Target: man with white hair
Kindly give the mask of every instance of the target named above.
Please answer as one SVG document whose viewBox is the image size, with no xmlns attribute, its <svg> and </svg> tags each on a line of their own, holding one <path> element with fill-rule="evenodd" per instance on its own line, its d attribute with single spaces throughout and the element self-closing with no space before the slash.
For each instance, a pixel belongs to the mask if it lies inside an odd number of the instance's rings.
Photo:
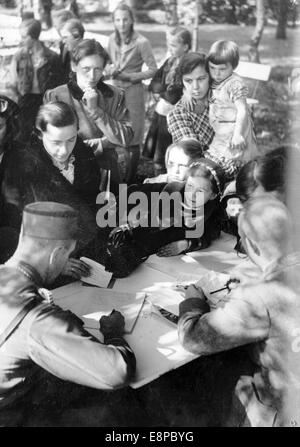
<svg viewBox="0 0 300 447">
<path fill-rule="evenodd" d="M 293 252 L 291 241 L 292 227 L 289 214 L 284 204 L 267 194 L 248 201 L 239 217 L 238 226 L 243 245 L 249 257 L 262 273 L 254 279 L 239 278 L 240 283 L 228 293 L 226 297 L 218 302 L 216 308 L 211 308 L 201 288 L 191 285 L 186 292 L 186 300 L 181 303 L 178 327 L 180 341 L 187 350 L 197 354 L 208 355 L 247 345 L 247 349 L 253 364 L 252 374 L 241 376 L 236 387 L 230 420 L 225 421 L 227 425 L 260 426 L 287 426 L 300 424 L 299 412 L 300 368 L 297 339 L 300 334 L 300 309 L 299 294 L 300 254 Z M 291 405 L 291 395 L 296 405 Z"/>
</svg>

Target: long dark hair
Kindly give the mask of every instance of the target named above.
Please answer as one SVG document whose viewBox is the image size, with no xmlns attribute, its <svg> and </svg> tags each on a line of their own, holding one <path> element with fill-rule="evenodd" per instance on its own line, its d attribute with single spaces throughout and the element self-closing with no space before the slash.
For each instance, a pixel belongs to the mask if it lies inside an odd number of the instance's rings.
<svg viewBox="0 0 300 447">
<path fill-rule="evenodd" d="M 176 70 L 174 80 L 170 87 L 171 88 L 177 87 L 183 88 L 183 81 L 182 79 L 185 74 L 190 74 L 193 70 L 199 66 L 203 67 L 209 74 L 208 67 L 207 57 L 205 53 L 193 52 L 189 52 L 183 56 Z"/>
<path fill-rule="evenodd" d="M 134 17 L 132 9 L 125 3 L 121 2 L 115 9 L 112 15 L 114 21 L 116 11 L 120 10 L 121 11 L 127 11 L 129 14 L 132 21 L 132 23 L 130 29 L 129 34 L 125 42 L 126 44 L 130 43 L 134 32 Z M 121 44 L 121 37 L 119 32 L 116 28 L 115 30 L 115 40 L 117 45 L 120 46 Z"/>
<path fill-rule="evenodd" d="M 236 192 L 242 202 L 245 202 L 250 199 L 258 186 L 262 186 L 266 192 L 276 191 L 284 195 L 286 191 L 286 171 L 289 152 L 293 149 L 289 146 L 281 146 L 271 151 L 266 154 L 246 163 L 240 170 L 236 179 Z"/>
<path fill-rule="evenodd" d="M 18 139 L 19 133 L 19 122 L 18 118 L 19 112 L 19 108 L 17 104 L 11 99 L 4 95 L 0 95 L 0 101 L 3 101 L 7 103 L 6 110 L 1 113 L 0 111 L 0 118 L 4 118 L 6 123 L 6 131 L 2 145 L 5 151 L 10 150 L 13 144 L 13 141 Z"/>
</svg>

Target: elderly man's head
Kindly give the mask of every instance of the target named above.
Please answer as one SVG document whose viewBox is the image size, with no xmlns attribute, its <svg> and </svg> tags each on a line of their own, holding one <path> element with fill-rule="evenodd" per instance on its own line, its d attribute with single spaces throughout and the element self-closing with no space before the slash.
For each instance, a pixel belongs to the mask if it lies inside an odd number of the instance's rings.
<svg viewBox="0 0 300 447">
<path fill-rule="evenodd" d="M 40 134 L 45 149 L 52 159 L 57 162 L 62 164 L 67 162 L 72 153 L 76 143 L 77 138 L 78 122 L 76 115 L 69 105 L 63 102 L 57 102 L 48 103 L 40 108 L 36 119 L 36 127 Z"/>
<path fill-rule="evenodd" d="M 292 225 L 290 215 L 285 205 L 280 201 L 270 194 L 265 194 L 249 200 L 245 205 L 238 219 L 238 227 L 243 245 L 252 261 L 263 269 L 269 263 L 277 260 L 283 257 L 291 251 L 291 245 Z"/>
</svg>

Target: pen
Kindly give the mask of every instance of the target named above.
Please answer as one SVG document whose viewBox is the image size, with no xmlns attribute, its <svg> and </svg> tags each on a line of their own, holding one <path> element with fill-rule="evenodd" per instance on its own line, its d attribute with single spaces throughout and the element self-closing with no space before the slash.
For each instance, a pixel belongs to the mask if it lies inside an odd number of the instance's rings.
<svg viewBox="0 0 300 447">
<path fill-rule="evenodd" d="M 229 292 L 230 290 L 229 285 L 232 283 L 239 283 L 241 282 L 237 279 L 232 279 L 228 280 L 225 286 L 226 287 L 223 287 L 219 289 L 215 290 L 209 293 L 212 294 L 228 289 Z"/>
<path fill-rule="evenodd" d="M 151 303 L 158 311 L 161 315 L 162 316 L 172 323 L 176 325 L 177 325 L 179 317 L 171 312 L 170 312 L 163 308 L 153 303 Z"/>
</svg>

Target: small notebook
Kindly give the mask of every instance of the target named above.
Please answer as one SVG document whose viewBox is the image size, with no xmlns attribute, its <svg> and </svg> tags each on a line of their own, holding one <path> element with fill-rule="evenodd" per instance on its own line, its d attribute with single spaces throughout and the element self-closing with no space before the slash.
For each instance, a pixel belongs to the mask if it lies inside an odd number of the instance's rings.
<svg viewBox="0 0 300 447">
<path fill-rule="evenodd" d="M 106 272 L 104 266 L 103 266 L 97 262 L 85 257 L 82 257 L 79 259 L 91 267 L 91 272 L 90 276 L 86 277 L 82 277 L 81 280 L 82 282 L 100 287 L 102 287 L 107 288 L 109 284 L 112 277 L 112 273 Z"/>
</svg>

